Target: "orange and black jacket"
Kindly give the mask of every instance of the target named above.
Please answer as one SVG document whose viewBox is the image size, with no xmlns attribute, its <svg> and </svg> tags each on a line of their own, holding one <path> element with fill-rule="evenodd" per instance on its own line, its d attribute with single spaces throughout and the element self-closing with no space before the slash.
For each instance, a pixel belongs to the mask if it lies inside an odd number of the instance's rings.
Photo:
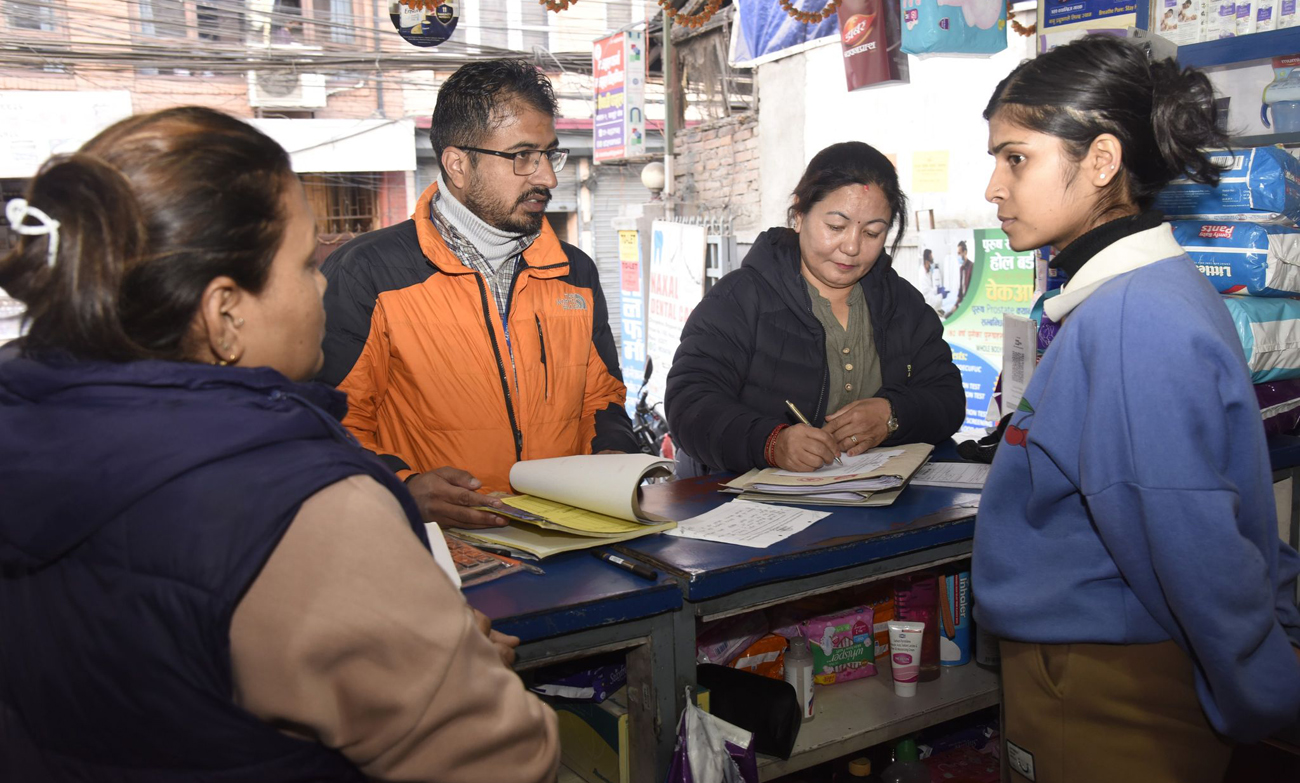
<svg viewBox="0 0 1300 783">
<path fill-rule="evenodd" d="M 369 449 L 390 465 L 401 477 L 447 465 L 470 471 L 489 490 L 509 491 L 509 469 L 515 461 L 607 451 L 638 451 L 625 405 L 626 395 L 597 270 L 589 256 L 559 240 L 547 223 L 529 248 L 512 284 L 505 326 L 485 280 L 451 253 L 428 217 L 435 184 L 422 195 L 411 220 L 357 237 L 333 253 L 322 266 L 329 283 L 325 298 L 327 323 L 321 379 L 347 393 L 349 410 L 343 424 Z"/>
</svg>

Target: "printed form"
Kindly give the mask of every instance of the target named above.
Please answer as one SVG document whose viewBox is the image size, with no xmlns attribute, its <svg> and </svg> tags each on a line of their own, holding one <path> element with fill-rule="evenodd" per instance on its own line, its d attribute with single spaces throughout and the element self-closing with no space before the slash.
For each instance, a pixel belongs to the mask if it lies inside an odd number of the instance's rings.
<svg viewBox="0 0 1300 783">
<path fill-rule="evenodd" d="M 679 522 L 676 528 L 664 532 L 668 535 L 756 548 L 766 548 L 799 532 L 831 513 L 735 499 L 701 515 Z"/>
</svg>

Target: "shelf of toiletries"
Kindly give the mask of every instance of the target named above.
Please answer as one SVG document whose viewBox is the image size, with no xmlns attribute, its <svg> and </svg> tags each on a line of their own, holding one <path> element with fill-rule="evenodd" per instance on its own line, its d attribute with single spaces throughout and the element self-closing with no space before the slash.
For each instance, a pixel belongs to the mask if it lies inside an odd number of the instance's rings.
<svg viewBox="0 0 1300 783">
<path fill-rule="evenodd" d="M 1178 46 L 1178 61 L 1185 66 L 1205 67 L 1300 53 L 1300 7 L 1295 0 L 1150 0 L 1149 30 Z"/>
<path fill-rule="evenodd" d="M 1234 137 L 1229 140 L 1229 147 L 1233 149 L 1242 149 L 1265 146 L 1280 145 L 1287 147 L 1300 147 L 1300 132 L 1289 132 L 1287 133 L 1280 133 L 1248 136 Z"/>
<path fill-rule="evenodd" d="M 759 756 L 760 779 L 768 780 L 818 764 L 997 704 L 1000 700 L 999 675 L 972 662 L 961 666 L 943 666 L 939 679 L 918 684 L 915 697 L 903 698 L 895 696 L 888 655 L 876 659 L 877 675 L 829 686 L 817 686 L 815 693 L 815 718 L 803 722 L 790 758 L 785 760 L 770 756 Z"/>
<path fill-rule="evenodd" d="M 1267 31 L 1179 46 L 1177 57 L 1179 63 L 1185 67 L 1196 67 L 1200 68 L 1244 62 L 1300 53 L 1300 26 L 1286 29 Z"/>
</svg>

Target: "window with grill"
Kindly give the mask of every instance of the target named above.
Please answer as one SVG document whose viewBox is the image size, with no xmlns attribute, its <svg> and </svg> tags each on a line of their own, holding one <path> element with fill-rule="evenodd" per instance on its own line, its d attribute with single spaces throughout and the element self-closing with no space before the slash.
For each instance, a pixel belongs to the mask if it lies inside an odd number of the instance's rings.
<svg viewBox="0 0 1300 783">
<path fill-rule="evenodd" d="M 351 0 L 313 0 L 313 20 L 316 26 L 316 43 L 353 43 L 355 22 L 351 8 Z"/>
<path fill-rule="evenodd" d="M 196 19 L 198 31 L 198 38 L 202 41 L 216 43 L 242 43 L 246 30 L 246 21 L 243 0 L 207 0 L 196 4 Z"/>
<path fill-rule="evenodd" d="M 22 30 L 34 30 L 52 32 L 55 28 L 55 10 L 49 2 L 20 2 L 11 0 L 4 3 L 6 17 L 10 27 Z"/>
<path fill-rule="evenodd" d="M 165 0 L 139 0 L 138 7 L 140 29 L 142 34 L 153 37 L 176 38 L 188 37 L 184 3 Z"/>
<path fill-rule="evenodd" d="M 301 179 L 308 199 L 316 216 L 319 234 L 323 237 L 345 234 L 359 234 L 379 228 L 379 194 L 382 183 L 382 175 L 375 173 L 348 173 L 344 174 L 302 174 Z"/>
</svg>

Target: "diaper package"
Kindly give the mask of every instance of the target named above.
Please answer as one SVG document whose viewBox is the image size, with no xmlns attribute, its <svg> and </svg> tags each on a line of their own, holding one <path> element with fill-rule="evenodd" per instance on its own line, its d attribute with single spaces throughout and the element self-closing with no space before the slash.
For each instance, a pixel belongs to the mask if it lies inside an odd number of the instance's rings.
<svg viewBox="0 0 1300 783">
<path fill-rule="evenodd" d="M 1226 296 L 1222 298 L 1235 325 L 1255 384 L 1267 383 L 1300 377 L 1300 301 L 1292 299 Z"/>
<path fill-rule="evenodd" d="M 828 685 L 874 675 L 876 671 L 874 660 L 874 626 L 872 610 L 868 607 L 858 607 L 847 612 L 805 620 L 800 623 L 801 632 L 808 641 L 813 652 L 813 670 L 815 684 Z"/>
<path fill-rule="evenodd" d="M 1006 49 L 1006 4 L 1001 0 L 900 0 L 903 17 L 902 38 L 902 51 L 914 55 L 954 54 L 990 55 Z"/>
<path fill-rule="evenodd" d="M 1198 221 L 1173 221 L 1172 226 L 1175 238 L 1205 275 L 1221 293 L 1266 297 L 1287 297 L 1300 296 L 1300 229 L 1282 226 L 1247 223 L 1225 223 Z"/>
<path fill-rule="evenodd" d="M 1217 186 L 1204 185 L 1182 178 L 1174 181 L 1157 196 L 1154 206 L 1172 219 L 1204 219 L 1216 221 L 1265 222 L 1295 226 L 1300 224 L 1300 161 L 1277 147 L 1262 147 L 1237 151 L 1214 151 L 1209 153 L 1214 162 L 1230 164 Z"/>
</svg>

